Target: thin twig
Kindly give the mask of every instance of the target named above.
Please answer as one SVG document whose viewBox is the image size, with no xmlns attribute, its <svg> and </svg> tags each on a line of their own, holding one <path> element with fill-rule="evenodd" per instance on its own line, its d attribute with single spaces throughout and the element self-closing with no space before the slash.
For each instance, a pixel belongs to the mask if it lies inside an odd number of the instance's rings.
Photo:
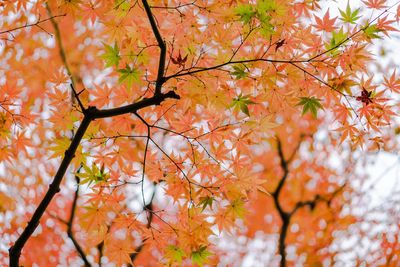
<svg viewBox="0 0 400 267">
<path fill-rule="evenodd" d="M 27 24 L 25 24 L 25 25 L 13 28 L 1 31 L 0 30 L 0 35 L 5 33 L 9 33 L 10 34 L 15 31 L 25 28 L 33 27 L 35 26 L 39 26 L 41 24 L 50 20 L 54 20 L 55 18 L 62 17 L 66 16 L 66 14 L 60 14 L 62 15 L 57 15 L 51 16 L 45 19 L 36 21 L 35 23 Z"/>
</svg>

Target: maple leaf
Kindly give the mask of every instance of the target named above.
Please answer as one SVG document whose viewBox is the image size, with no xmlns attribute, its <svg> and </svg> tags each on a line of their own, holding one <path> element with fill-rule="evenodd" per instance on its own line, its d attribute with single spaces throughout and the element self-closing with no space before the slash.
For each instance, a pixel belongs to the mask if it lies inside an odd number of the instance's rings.
<svg viewBox="0 0 400 267">
<path fill-rule="evenodd" d="M 130 240 L 126 238 L 122 239 L 112 238 L 107 238 L 105 242 L 105 244 L 107 248 L 107 257 L 109 257 L 111 261 L 115 262 L 119 266 L 121 266 L 127 263 L 133 265 L 132 259 L 131 259 L 130 255 L 135 252 L 132 242 L 127 242 L 127 240 L 129 241 Z"/>
<path fill-rule="evenodd" d="M 360 96 L 356 97 L 356 101 L 357 100 L 364 103 L 366 105 L 371 104 L 369 103 L 373 103 L 372 98 L 372 91 L 369 91 L 369 92 L 365 89 L 363 87 L 363 89 Z"/>
<path fill-rule="evenodd" d="M 57 85 L 63 84 L 68 82 L 69 78 L 65 72 L 64 68 L 58 68 L 60 69 L 55 69 L 50 75 L 49 81 L 50 81 L 56 84 Z"/>
<path fill-rule="evenodd" d="M 391 92 L 400 93 L 400 79 L 398 79 L 396 75 L 396 71 L 395 69 L 392 73 L 392 74 L 389 79 L 385 77 L 384 76 L 384 81 L 383 85 L 388 88 Z"/>
<path fill-rule="evenodd" d="M 19 151 L 23 151 L 27 152 L 27 148 L 31 146 L 32 146 L 32 144 L 31 140 L 26 137 L 25 138 L 25 133 L 21 131 L 16 135 L 14 144 L 18 152 Z"/>
<path fill-rule="evenodd" d="M 346 121 L 349 116 L 351 117 L 351 113 L 349 108 L 343 105 L 337 105 L 334 109 L 335 114 L 336 118 L 340 121 Z"/>
<path fill-rule="evenodd" d="M 202 246 L 197 250 L 192 252 L 191 255 L 192 262 L 200 266 L 202 266 L 207 263 L 208 257 L 212 255 L 212 253 L 208 251 L 206 246 Z"/>
<path fill-rule="evenodd" d="M 328 9 L 322 19 L 314 15 L 315 21 L 316 21 L 316 25 L 312 25 L 318 30 L 321 31 L 332 32 L 336 28 L 334 25 L 337 18 L 338 17 L 332 18 L 330 18 L 329 13 L 329 9 Z"/>
<path fill-rule="evenodd" d="M 102 87 L 95 85 L 95 89 L 94 90 L 90 90 L 90 95 L 94 97 L 92 101 L 91 100 L 90 105 L 95 105 L 100 108 L 109 104 L 110 103 L 110 99 L 112 99 L 112 94 L 113 90 L 106 85 L 103 87 Z"/>
<path fill-rule="evenodd" d="M 233 68 L 234 72 L 233 70 L 232 74 L 235 78 L 236 79 L 241 79 L 246 77 L 247 76 L 246 67 L 243 65 L 234 65 Z"/>
<path fill-rule="evenodd" d="M 281 124 L 274 122 L 273 115 L 271 115 L 263 116 L 263 117 L 257 121 L 250 121 L 252 120 L 246 121 L 246 125 L 247 124 L 262 132 L 268 132 L 268 130 L 270 130 L 279 126 Z"/>
<path fill-rule="evenodd" d="M 82 2 L 81 0 L 69 0 L 67 1 L 62 1 L 60 6 L 59 7 L 61 11 L 62 12 L 68 14 L 74 14 L 78 12 L 79 12 L 79 7 Z"/>
<path fill-rule="evenodd" d="M 91 168 L 89 168 L 86 164 L 82 164 L 82 166 L 85 172 L 81 172 L 75 173 L 75 175 L 81 178 L 80 184 L 88 184 L 88 187 L 91 183 L 95 183 L 107 181 L 109 174 L 104 171 L 104 165 L 102 165 L 100 169 L 99 169 L 97 165 L 93 163 Z"/>
<path fill-rule="evenodd" d="M 332 33 L 332 37 L 330 43 L 326 45 L 327 50 L 334 56 L 338 54 L 337 48 L 339 48 L 341 44 L 342 44 L 347 40 L 347 36 L 344 32 L 343 28 L 342 28 L 337 32 L 338 31 L 333 31 Z"/>
<path fill-rule="evenodd" d="M 119 54 L 119 49 L 117 43 L 115 42 L 113 47 L 104 43 L 103 44 L 105 49 L 105 53 L 101 55 L 101 58 L 104 59 L 106 64 L 104 65 L 107 67 L 114 66 L 118 66 L 121 59 L 121 57 Z"/>
<path fill-rule="evenodd" d="M 254 101 L 250 100 L 250 95 L 243 95 L 240 93 L 235 99 L 234 97 L 232 104 L 228 107 L 233 107 L 235 111 L 238 111 L 239 109 L 245 114 L 248 116 L 250 116 L 248 105 L 256 104 Z"/>
<path fill-rule="evenodd" d="M 244 203 L 242 199 L 235 199 L 237 200 L 233 200 L 228 207 L 228 212 L 232 213 L 235 217 L 243 218 L 245 214 L 246 210 L 244 206 Z"/>
<path fill-rule="evenodd" d="M 358 130 L 355 126 L 355 124 L 347 124 L 347 123 L 342 127 L 340 127 L 334 130 L 341 133 L 341 137 L 340 142 L 341 144 L 346 138 L 350 137 L 351 139 L 358 131 Z"/>
<path fill-rule="evenodd" d="M 118 72 L 120 73 L 120 77 L 118 81 L 121 83 L 124 82 L 128 88 L 132 87 L 133 84 L 139 81 L 140 74 L 138 70 L 134 68 L 131 68 L 127 63 L 124 69 L 119 69 Z"/>
<path fill-rule="evenodd" d="M 275 52 L 277 52 L 279 48 L 280 48 L 285 44 L 286 40 L 285 39 L 281 39 L 283 40 L 280 40 L 276 43 Z"/>
<path fill-rule="evenodd" d="M 212 204 L 214 200 L 214 198 L 212 197 L 207 196 L 205 197 L 201 197 L 200 200 L 199 206 L 200 204 L 202 207 L 202 211 L 204 211 L 207 207 L 208 205 L 211 209 L 212 208 Z"/>
<path fill-rule="evenodd" d="M 399 31 L 397 28 L 392 26 L 392 23 L 396 21 L 388 19 L 388 16 L 386 16 L 382 18 L 378 18 L 378 23 L 377 21 L 376 28 L 378 29 L 386 35 L 388 35 L 388 31 Z"/>
<path fill-rule="evenodd" d="M 382 9 L 387 7 L 386 4 L 386 0 L 369 0 L 365 1 L 361 1 L 369 8 L 376 9 Z"/>
<path fill-rule="evenodd" d="M 125 17 L 127 13 L 130 9 L 131 7 L 129 2 L 124 0 L 116 0 L 115 2 L 114 11 L 116 15 L 117 18 L 121 18 Z"/>
<path fill-rule="evenodd" d="M 87 3 L 83 3 L 81 6 L 84 13 L 85 14 L 83 18 L 84 22 L 86 20 L 90 20 L 93 25 L 96 22 L 97 18 L 101 16 L 102 14 L 102 7 L 100 1 L 96 0 L 95 1 L 91 1 Z"/>
<path fill-rule="evenodd" d="M 92 203 L 88 206 L 84 206 L 85 212 L 81 217 L 82 221 L 82 225 L 89 233 L 91 237 L 93 243 L 97 244 L 104 240 L 107 234 L 108 229 L 107 224 L 108 219 L 107 215 L 110 211 L 108 207 L 104 206 L 96 206 Z"/>
<path fill-rule="evenodd" d="M 176 58 L 175 58 L 171 56 L 171 58 L 170 56 L 172 62 L 174 63 L 172 64 L 179 65 L 180 67 L 184 67 L 188 57 L 188 55 L 186 55 L 186 56 L 182 58 L 180 51 L 178 55 Z"/>
<path fill-rule="evenodd" d="M 314 97 L 300 97 L 300 101 L 298 102 L 297 106 L 303 106 L 302 116 L 308 112 L 310 112 L 314 118 L 317 118 L 317 113 L 318 109 L 324 109 L 320 102 L 322 100 Z"/>
<path fill-rule="evenodd" d="M 53 144 L 50 148 L 50 149 L 53 153 L 50 158 L 55 158 L 64 156 L 65 152 L 67 149 L 71 141 L 66 137 L 62 137 L 64 138 L 55 138 L 57 139 L 53 140 Z"/>
<path fill-rule="evenodd" d="M 176 263 L 181 264 L 183 259 L 185 256 L 185 254 L 183 250 L 177 246 L 173 245 L 168 245 L 166 248 L 165 257 L 171 261 L 172 262 Z"/>
<path fill-rule="evenodd" d="M 248 24 L 257 13 L 252 5 L 246 4 L 241 4 L 237 6 L 235 10 L 237 15 L 240 16 L 240 20 L 245 24 Z"/>
<path fill-rule="evenodd" d="M 342 75 L 339 76 L 329 80 L 333 88 L 334 88 L 342 92 L 343 91 L 347 92 L 347 93 L 351 94 L 351 87 L 358 84 L 352 79 L 351 79 L 349 75 L 344 76 Z"/>
<path fill-rule="evenodd" d="M 356 22 L 361 16 L 358 15 L 360 10 L 361 9 L 355 9 L 353 12 L 351 9 L 349 1 L 348 1 L 347 5 L 346 10 L 343 10 L 339 9 L 340 15 L 341 13 L 341 18 L 339 18 L 345 22 L 352 23 L 350 24 L 355 24 Z"/>
<path fill-rule="evenodd" d="M 368 39 L 371 39 L 382 38 L 377 34 L 382 31 L 378 28 L 376 24 L 368 24 L 364 27 L 363 31 Z"/>
</svg>

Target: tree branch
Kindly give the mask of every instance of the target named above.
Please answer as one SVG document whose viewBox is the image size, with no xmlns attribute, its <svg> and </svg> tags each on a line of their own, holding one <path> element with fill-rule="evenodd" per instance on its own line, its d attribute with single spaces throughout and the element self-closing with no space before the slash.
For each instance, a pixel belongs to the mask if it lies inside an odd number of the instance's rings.
<svg viewBox="0 0 400 267">
<path fill-rule="evenodd" d="M 110 117 L 135 112 L 143 108 L 154 105 L 159 105 L 160 103 L 168 98 L 179 99 L 180 97 L 174 91 L 170 91 L 164 94 L 155 95 L 150 98 L 145 98 L 138 102 L 118 108 L 111 109 L 99 110 L 95 107 L 90 107 L 85 110 L 83 119 L 77 131 L 70 144 L 69 148 L 65 151 L 65 155 L 61 162 L 60 166 L 46 194 L 35 211 L 27 225 L 20 236 L 9 250 L 10 262 L 10 267 L 19 267 L 19 259 L 23 248 L 39 224 L 40 220 L 54 196 L 60 191 L 60 185 L 64 175 L 68 167 L 75 155 L 75 153 L 91 121 L 96 119 Z"/>
<path fill-rule="evenodd" d="M 82 248 L 75 238 L 75 237 L 73 233 L 73 225 L 75 214 L 77 204 L 78 196 L 79 196 L 80 178 L 76 175 L 75 174 L 75 178 L 77 185 L 75 192 L 74 197 L 72 204 L 69 220 L 67 222 L 67 233 L 69 237 L 73 243 L 78 253 L 83 261 L 84 261 L 84 265 L 87 267 L 91 267 L 91 265 L 88 260 Z M 78 173 L 81 168 L 81 166 L 78 170 Z"/>
<path fill-rule="evenodd" d="M 154 189 L 152 196 L 149 202 L 145 207 L 144 210 L 148 213 L 147 220 L 146 228 L 148 229 L 152 226 L 151 225 L 153 218 L 153 211 L 154 213 L 153 206 L 153 202 L 155 195 L 156 190 Z M 135 252 L 130 254 L 131 261 L 133 264 L 135 260 L 140 253 L 143 249 L 145 244 L 143 243 L 147 240 L 142 240 L 142 244 L 137 248 Z M 128 266 L 130 266 L 129 264 Z"/>
<path fill-rule="evenodd" d="M 297 202 L 295 206 L 291 212 L 290 213 L 291 216 L 295 214 L 300 208 L 307 206 L 309 206 L 312 211 L 319 202 L 324 202 L 328 204 L 328 206 L 329 206 L 334 197 L 344 189 L 346 185 L 346 183 L 339 187 L 332 193 L 330 195 L 328 198 L 324 196 L 318 194 L 314 196 L 315 197 L 311 200 L 305 201 L 301 201 Z"/>
<path fill-rule="evenodd" d="M 63 46 L 63 44 L 60 31 L 58 25 L 58 24 L 52 17 L 52 13 L 50 8 L 48 4 L 46 2 L 46 8 L 49 15 L 51 17 L 50 20 L 53 26 L 55 33 L 56 40 L 58 44 L 59 48 L 59 53 L 63 63 L 67 71 L 68 76 L 70 77 L 73 85 L 75 86 L 74 77 L 73 77 L 67 61 L 65 50 Z"/>
<path fill-rule="evenodd" d="M 6 33 L 10 33 L 17 30 L 30 27 L 38 26 L 43 23 L 50 20 L 53 20 L 58 17 L 62 17 L 66 16 L 66 14 L 62 14 L 60 15 L 50 16 L 50 17 L 45 19 L 36 21 L 35 23 L 27 24 L 26 24 L 22 26 L 16 27 L 11 29 L 0 31 L 0 35 Z"/>
<path fill-rule="evenodd" d="M 287 177 L 289 173 L 289 166 L 290 162 L 294 159 L 295 155 L 300 147 L 302 141 L 305 135 L 301 135 L 299 143 L 294 150 L 288 159 L 285 158 L 283 153 L 282 144 L 279 138 L 277 136 L 277 149 L 280 160 L 280 165 L 284 172 L 281 179 L 280 179 L 277 187 L 273 193 L 271 194 L 273 198 L 274 204 L 277 209 L 282 222 L 280 231 L 279 238 L 278 250 L 281 257 L 280 263 L 280 267 L 286 267 L 287 264 L 286 259 L 286 246 L 285 242 L 292 217 L 301 207 L 309 206 L 312 211 L 314 209 L 318 202 L 326 202 L 328 206 L 329 206 L 334 197 L 343 190 L 346 185 L 346 183 L 338 188 L 328 197 L 317 194 L 312 200 L 302 201 L 297 202 L 294 208 L 290 211 L 284 211 L 279 201 L 279 196 L 286 181 Z"/>
<path fill-rule="evenodd" d="M 79 184 L 80 180 L 78 176 L 74 175 L 77 183 L 77 188 L 75 192 L 71 209 L 70 215 L 68 221 L 61 218 L 54 214 L 49 213 L 49 216 L 53 217 L 67 226 L 67 234 L 73 243 L 78 253 L 81 257 L 84 262 L 85 267 L 90 267 L 91 265 L 87 259 L 87 258 L 83 250 L 75 238 L 72 230 L 73 226 L 73 222 L 74 220 L 77 203 L 77 201 L 79 193 Z M 78 170 L 78 173 L 81 168 L 81 166 Z"/>
<path fill-rule="evenodd" d="M 126 114 L 129 113 L 133 113 L 145 107 L 153 105 L 158 105 L 166 99 L 168 98 L 175 99 L 180 99 L 180 96 L 178 95 L 173 91 L 170 91 L 164 94 L 154 95 L 153 97 L 149 98 L 145 98 L 138 102 L 124 106 L 116 108 L 109 109 L 99 110 L 94 114 L 94 119 L 110 117 Z"/>
<path fill-rule="evenodd" d="M 70 85 L 72 92 L 72 100 L 76 99 L 83 113 L 85 110 L 85 108 L 82 103 L 76 90 L 76 79 L 72 73 L 68 63 L 65 50 L 63 44 L 60 31 L 58 24 L 52 15 L 51 9 L 50 8 L 48 4 L 46 2 L 46 8 L 49 15 L 50 16 L 50 20 L 53 26 L 55 33 L 56 40 L 58 44 L 59 50 L 59 54 L 61 58 L 67 72 L 67 73 L 71 80 L 71 84 Z"/>
<path fill-rule="evenodd" d="M 158 71 L 155 89 L 155 95 L 157 95 L 161 94 L 161 89 L 163 84 L 166 80 L 164 77 L 166 55 L 166 51 L 167 53 L 165 41 L 163 40 L 153 15 L 150 7 L 147 1 L 148 0 L 142 0 L 143 5 L 150 23 L 151 27 L 157 41 L 158 45 L 160 49 L 160 53 Z"/>
<path fill-rule="evenodd" d="M 298 144 L 293 152 L 289 158 L 290 159 L 285 159 L 283 152 L 282 144 L 279 138 L 277 136 L 277 149 L 280 160 L 280 166 L 284 172 L 274 192 L 271 194 L 273 198 L 274 204 L 277 209 L 282 222 L 280 233 L 279 240 L 278 250 L 281 257 L 280 263 L 280 267 L 286 267 L 286 247 L 285 242 L 289 225 L 290 225 L 291 216 L 293 215 L 292 212 L 288 212 L 284 211 L 279 200 L 280 194 L 288 176 L 289 172 L 289 164 L 294 158 L 299 148 L 303 138 L 303 135 L 302 135 Z"/>
<path fill-rule="evenodd" d="M 275 190 L 272 194 L 276 208 L 281 216 L 286 217 L 284 216 L 289 214 L 283 210 L 280 204 L 279 200 L 279 196 L 289 173 L 288 164 L 284 157 L 283 153 L 282 148 L 281 142 L 279 138 L 277 138 L 277 146 L 278 152 L 280 159 L 280 163 L 281 167 L 284 172 Z"/>
<path fill-rule="evenodd" d="M 279 244 L 278 249 L 281 256 L 280 265 L 282 267 L 286 266 L 286 251 L 285 241 L 287 234 L 288 227 L 290 223 L 290 213 L 284 211 L 279 201 L 279 196 L 286 180 L 289 173 L 288 164 L 284 157 L 282 147 L 281 140 L 277 137 L 277 148 L 280 159 L 280 164 L 282 169 L 284 173 L 279 182 L 275 190 L 272 194 L 275 206 L 277 209 L 282 222 L 279 239 Z"/>
<path fill-rule="evenodd" d="M 75 155 L 75 153 L 90 123 L 94 118 L 91 116 L 85 116 L 82 121 L 75 135 L 70 144 L 69 148 L 65 151 L 65 155 L 55 176 L 46 194 L 35 211 L 27 225 L 20 236 L 9 250 L 10 262 L 10 267 L 19 267 L 19 260 L 22 250 L 24 246 L 35 230 L 39 224 L 40 220 L 54 196 L 60 191 L 60 185 L 64 175 L 68 167 Z"/>
</svg>

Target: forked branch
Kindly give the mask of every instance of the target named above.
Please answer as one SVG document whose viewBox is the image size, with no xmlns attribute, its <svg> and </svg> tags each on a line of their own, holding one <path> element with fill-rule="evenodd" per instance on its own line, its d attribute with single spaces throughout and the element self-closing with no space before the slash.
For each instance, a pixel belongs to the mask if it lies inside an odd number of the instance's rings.
<svg viewBox="0 0 400 267">
<path fill-rule="evenodd" d="M 274 192 L 272 192 L 273 201 L 276 208 L 281 219 L 282 223 L 279 234 L 278 248 L 278 252 L 281 257 L 280 262 L 280 267 L 287 267 L 286 250 L 286 239 L 291 220 L 298 210 L 304 207 L 309 207 L 312 211 L 317 204 L 321 202 L 325 203 L 329 206 L 332 201 L 338 194 L 344 190 L 346 183 L 339 187 L 332 193 L 326 196 L 319 194 L 315 195 L 313 199 L 305 201 L 298 201 L 292 209 L 288 211 L 283 210 L 279 197 L 282 190 L 289 174 L 289 166 L 291 162 L 294 158 L 303 140 L 304 136 L 301 136 L 299 143 L 288 159 L 285 158 L 283 151 L 282 144 L 279 138 L 277 136 L 277 150 L 280 160 L 280 165 L 283 171 L 283 174 L 279 181 L 277 186 Z"/>
<path fill-rule="evenodd" d="M 138 102 L 117 108 L 100 110 L 95 107 L 89 107 L 84 113 L 84 117 L 77 131 L 70 144 L 69 148 L 65 151 L 65 155 L 61 162 L 60 166 L 53 179 L 46 194 L 35 211 L 27 225 L 20 236 L 9 250 L 10 262 L 10 267 L 19 267 L 19 259 L 23 248 L 39 224 L 39 222 L 54 196 L 60 191 L 60 184 L 70 163 L 75 156 L 75 153 L 83 137 L 91 122 L 96 119 L 111 117 L 124 114 L 133 113 L 143 108 L 159 104 L 168 98 L 179 99 L 179 95 L 172 91 L 166 92 L 168 93 L 156 95 L 150 98 L 144 98 Z"/>
</svg>

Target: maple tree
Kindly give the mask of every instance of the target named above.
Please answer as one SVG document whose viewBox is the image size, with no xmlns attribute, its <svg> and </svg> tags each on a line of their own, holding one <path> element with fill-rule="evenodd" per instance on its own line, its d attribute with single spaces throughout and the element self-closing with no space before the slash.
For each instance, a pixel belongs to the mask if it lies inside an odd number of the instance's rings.
<svg viewBox="0 0 400 267">
<path fill-rule="evenodd" d="M 352 259 L 353 263 L 394 266 L 400 261 L 399 220 L 384 220 L 385 230 L 369 231 L 378 223 L 367 216 L 373 211 L 353 212 L 355 208 L 365 205 L 365 193 L 359 188 L 368 179 L 354 167 L 371 151 L 394 151 L 399 147 L 394 136 L 399 134 L 398 123 L 400 80 L 393 65 L 383 66 L 373 51 L 379 39 L 387 38 L 397 31 L 400 14 L 398 4 L 380 0 L 361 1 L 358 8 L 349 2 L 334 16 L 329 9 L 322 12 L 320 0 L 203 1 L 63 0 L 34 1 L 19 0 L 1 2 L 2 30 L 0 109 L 0 262 L 12 266 L 144 265 L 216 265 L 222 261 L 232 265 L 250 253 L 250 242 L 259 236 L 276 238 L 267 248 L 272 257 L 256 259 L 264 264 L 285 266 L 297 263 L 312 266 L 340 264 L 348 251 L 340 244 L 350 238 L 369 239 L 368 260 L 361 250 Z M 395 219 L 397 199 L 393 199 L 385 209 Z M 246 249 L 237 244 L 238 237 L 244 237 Z M 220 244 L 231 239 L 232 247 Z M 373 241 L 383 248 L 376 250 Z M 371 72 L 371 64 L 379 71 Z"/>
</svg>

